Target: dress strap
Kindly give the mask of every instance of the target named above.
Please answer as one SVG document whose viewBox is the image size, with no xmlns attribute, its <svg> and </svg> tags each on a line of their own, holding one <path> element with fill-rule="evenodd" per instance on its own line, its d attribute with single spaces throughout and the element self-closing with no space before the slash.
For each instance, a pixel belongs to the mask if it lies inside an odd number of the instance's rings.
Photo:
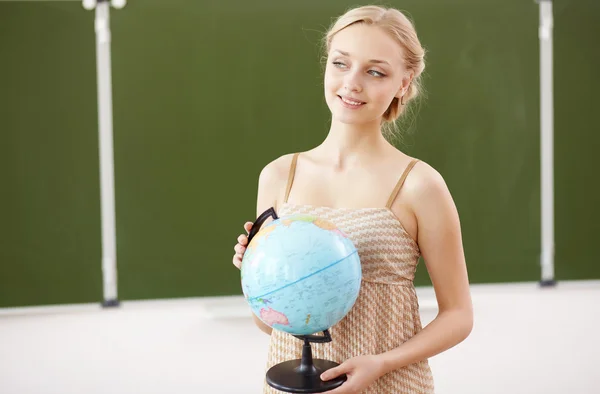
<svg viewBox="0 0 600 394">
<path fill-rule="evenodd" d="M 297 159 L 299 155 L 299 153 L 295 153 L 293 156 L 289 172 L 287 185 L 284 199 L 284 203 L 287 203 L 288 198 L 290 193 L 294 178 L 295 174 Z"/>
<path fill-rule="evenodd" d="M 391 208 L 391 207 L 402 187 L 404 183 L 407 176 L 414 166 L 419 160 L 417 159 L 413 159 L 408 165 L 402 174 L 396 186 L 392 192 L 390 196 L 386 205 L 386 208 Z"/>
</svg>

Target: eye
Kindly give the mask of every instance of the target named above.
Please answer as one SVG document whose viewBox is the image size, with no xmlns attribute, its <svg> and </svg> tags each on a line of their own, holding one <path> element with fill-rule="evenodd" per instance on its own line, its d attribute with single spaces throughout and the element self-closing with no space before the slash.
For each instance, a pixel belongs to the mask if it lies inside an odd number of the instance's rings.
<svg viewBox="0 0 600 394">
<path fill-rule="evenodd" d="M 382 73 L 374 70 L 369 70 L 368 72 L 372 75 L 376 77 L 382 78 L 380 77 L 385 77 L 385 74 Z"/>
<path fill-rule="evenodd" d="M 337 61 L 333 61 L 332 64 L 337 67 L 340 68 L 346 67 L 346 66 L 343 62 Z"/>
</svg>

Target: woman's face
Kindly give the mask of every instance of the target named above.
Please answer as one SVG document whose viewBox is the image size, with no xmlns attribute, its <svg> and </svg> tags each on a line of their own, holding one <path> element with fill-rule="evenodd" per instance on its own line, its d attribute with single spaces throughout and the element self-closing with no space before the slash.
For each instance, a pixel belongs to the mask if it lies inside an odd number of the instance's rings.
<svg viewBox="0 0 600 394">
<path fill-rule="evenodd" d="M 332 114 L 333 119 L 343 123 L 351 123 L 356 124 L 380 121 L 382 116 L 388 108 L 394 97 L 400 97 L 403 93 L 403 79 L 405 72 L 402 55 L 402 48 L 386 33 L 382 29 L 364 24 L 354 24 L 337 33 L 332 39 L 325 72 L 324 85 L 326 102 Z"/>
</svg>

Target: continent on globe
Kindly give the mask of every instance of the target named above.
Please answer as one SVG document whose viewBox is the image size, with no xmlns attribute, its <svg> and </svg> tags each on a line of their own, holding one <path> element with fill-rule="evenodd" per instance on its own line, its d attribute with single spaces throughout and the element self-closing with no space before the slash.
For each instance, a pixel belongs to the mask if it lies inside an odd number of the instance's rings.
<svg viewBox="0 0 600 394">
<path fill-rule="evenodd" d="M 262 303 L 266 305 L 267 304 L 271 303 L 272 302 L 268 299 L 261 298 L 257 298 L 256 301 Z"/>
<path fill-rule="evenodd" d="M 269 307 L 270 308 L 262 308 L 260 311 L 260 316 L 262 320 L 270 326 L 272 326 L 275 324 L 285 325 L 289 325 L 288 319 L 286 315 L 273 309 Z"/>
<path fill-rule="evenodd" d="M 311 223 L 320 228 L 328 231 L 332 231 L 341 236 L 347 238 L 346 234 L 339 230 L 334 223 L 319 218 L 314 216 L 302 215 L 295 215 L 293 218 L 285 219 L 281 222 L 284 226 L 288 227 L 295 222 L 306 222 Z"/>
<path fill-rule="evenodd" d="M 313 223 L 315 225 L 320 228 L 327 230 L 336 230 L 337 228 L 333 223 L 320 219 L 315 219 Z"/>
<path fill-rule="evenodd" d="M 254 237 L 248 246 L 248 249 L 251 251 L 259 246 L 260 242 L 262 242 L 262 240 L 267 238 L 270 234 L 272 232 L 276 229 L 277 225 L 272 225 L 260 230 Z"/>
<path fill-rule="evenodd" d="M 296 215 L 291 218 L 287 219 L 283 219 L 281 222 L 284 226 L 288 227 L 295 222 L 305 222 L 312 223 L 317 219 L 313 216 L 303 215 Z"/>
<path fill-rule="evenodd" d="M 320 219 L 316 219 L 313 223 L 316 226 L 325 230 L 331 231 L 345 238 L 347 238 L 346 234 L 336 227 L 336 225 L 331 222 L 324 220 Z"/>
</svg>

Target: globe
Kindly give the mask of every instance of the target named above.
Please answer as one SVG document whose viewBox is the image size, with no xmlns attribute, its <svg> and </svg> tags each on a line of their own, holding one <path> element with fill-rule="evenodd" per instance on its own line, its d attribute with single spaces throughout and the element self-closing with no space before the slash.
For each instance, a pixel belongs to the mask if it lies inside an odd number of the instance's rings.
<svg viewBox="0 0 600 394">
<path fill-rule="evenodd" d="M 275 220 L 264 226 L 251 238 L 242 260 L 241 273 L 242 290 L 245 298 L 254 314 L 269 327 L 295 335 L 309 335 L 329 329 L 345 317 L 353 306 L 358 296 L 362 277 L 360 260 L 357 250 L 349 238 L 331 222 L 314 216 L 298 215 L 290 215 Z"/>
</svg>

